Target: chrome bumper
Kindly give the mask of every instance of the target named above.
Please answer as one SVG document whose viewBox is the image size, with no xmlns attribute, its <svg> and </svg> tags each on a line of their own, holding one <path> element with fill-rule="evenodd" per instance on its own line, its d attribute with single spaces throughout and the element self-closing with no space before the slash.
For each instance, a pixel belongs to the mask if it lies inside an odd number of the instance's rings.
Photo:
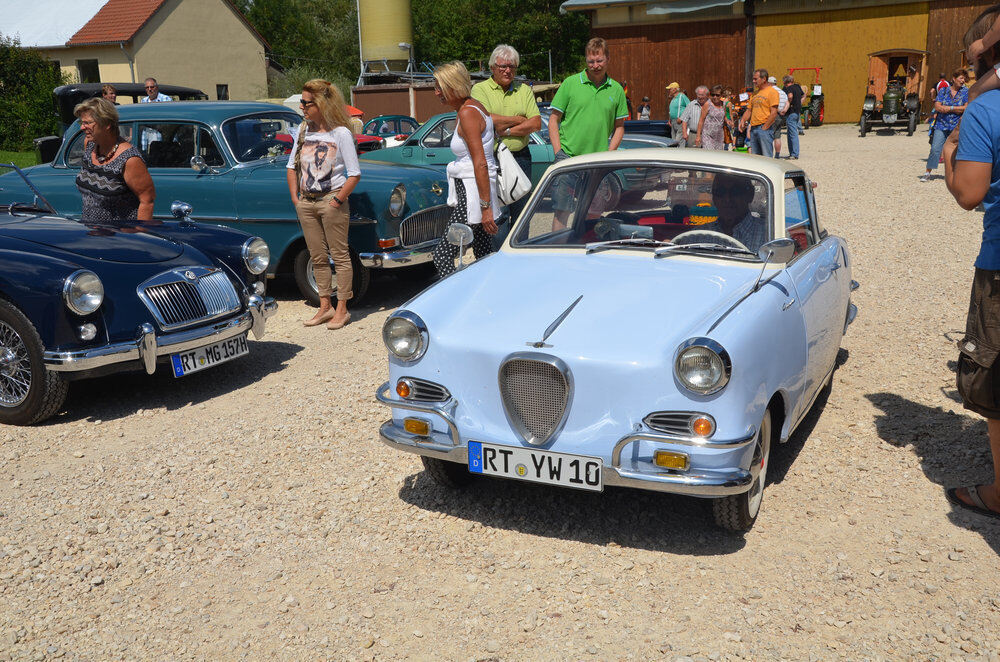
<svg viewBox="0 0 1000 662">
<path fill-rule="evenodd" d="M 362 265 L 371 268 L 382 268 L 386 269 L 413 266 L 430 262 L 433 258 L 433 251 L 439 240 L 433 240 L 412 247 L 391 252 L 373 253 L 360 253 L 359 257 Z"/>
<path fill-rule="evenodd" d="M 251 295 L 248 310 L 237 317 L 210 325 L 157 336 L 152 325 L 144 322 L 138 329 L 136 340 L 109 344 L 104 346 L 69 352 L 47 351 L 43 353 L 43 360 L 48 370 L 58 372 L 71 372 L 91 370 L 113 364 L 141 360 L 148 375 L 154 373 L 158 357 L 191 350 L 234 337 L 251 330 L 257 340 L 264 335 L 266 320 L 277 311 L 277 303 L 271 298 L 264 298 L 258 295 Z"/>
<path fill-rule="evenodd" d="M 742 439 L 712 442 L 656 433 L 636 433 L 625 436 L 615 444 L 610 466 L 605 467 L 604 485 L 609 485 L 703 497 L 719 497 L 743 493 L 750 489 L 759 469 L 755 466 L 750 470 L 736 470 L 731 472 L 706 474 L 688 473 L 683 474 L 663 473 L 650 474 L 633 472 L 621 467 L 622 452 L 631 443 L 642 440 L 709 448 L 738 449 L 753 443 L 757 432 L 752 430 Z M 454 418 L 454 410 L 458 403 L 454 398 L 442 403 L 420 403 L 397 400 L 387 396 L 390 385 L 386 381 L 376 392 L 377 401 L 390 407 L 436 415 L 448 425 L 449 433 L 431 431 L 428 436 L 415 435 L 398 426 L 390 419 L 381 425 L 379 431 L 382 441 L 391 447 L 408 452 L 468 465 L 467 446 L 462 443 Z"/>
</svg>

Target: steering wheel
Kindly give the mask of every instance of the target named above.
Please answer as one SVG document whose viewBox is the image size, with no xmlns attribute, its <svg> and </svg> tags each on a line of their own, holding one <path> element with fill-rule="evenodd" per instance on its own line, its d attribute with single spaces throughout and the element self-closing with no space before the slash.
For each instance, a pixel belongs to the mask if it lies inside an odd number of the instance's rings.
<svg viewBox="0 0 1000 662">
<path fill-rule="evenodd" d="M 717 231 L 693 229 L 682 233 L 674 237 L 672 241 L 676 244 L 705 243 L 713 243 L 725 245 L 749 251 L 748 247 L 733 237 Z"/>
<path fill-rule="evenodd" d="M 276 139 L 264 139 L 253 145 L 244 151 L 240 156 L 241 161 L 260 159 L 267 155 L 270 150 L 275 147 L 281 147 L 283 153 L 290 149 L 289 143 Z"/>
</svg>

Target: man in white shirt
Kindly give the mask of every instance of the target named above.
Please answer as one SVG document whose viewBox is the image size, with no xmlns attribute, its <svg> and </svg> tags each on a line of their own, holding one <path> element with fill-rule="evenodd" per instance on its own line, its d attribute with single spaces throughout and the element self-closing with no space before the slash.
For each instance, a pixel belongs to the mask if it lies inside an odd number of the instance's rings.
<svg viewBox="0 0 1000 662">
<path fill-rule="evenodd" d="M 167 102 L 174 100 L 169 96 L 159 92 L 157 81 L 153 78 L 147 78 L 144 85 L 147 95 L 147 96 L 140 99 L 140 103 L 161 102 Z"/>
<path fill-rule="evenodd" d="M 773 76 L 769 76 L 768 81 L 778 91 L 779 97 L 778 114 L 774 128 L 774 158 L 780 158 L 781 142 L 781 132 L 785 125 L 785 116 L 789 108 L 788 97 L 782 88 L 777 86 L 777 79 Z"/>
<path fill-rule="evenodd" d="M 709 97 L 709 91 L 706 86 L 701 85 L 696 88 L 695 92 L 696 96 L 695 100 L 688 104 L 681 115 L 681 134 L 680 138 L 681 142 L 680 146 L 694 147 L 697 134 L 697 130 L 701 117 L 702 112 Z"/>
</svg>

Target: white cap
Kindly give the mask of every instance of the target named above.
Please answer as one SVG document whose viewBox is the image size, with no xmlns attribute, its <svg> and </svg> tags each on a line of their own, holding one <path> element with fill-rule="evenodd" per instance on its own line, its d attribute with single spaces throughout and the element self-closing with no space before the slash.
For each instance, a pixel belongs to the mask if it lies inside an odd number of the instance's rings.
<svg viewBox="0 0 1000 662">
<path fill-rule="evenodd" d="M 768 82 L 772 84 L 776 84 L 777 80 L 776 77 L 772 76 L 769 76 L 768 81 Z"/>
</svg>

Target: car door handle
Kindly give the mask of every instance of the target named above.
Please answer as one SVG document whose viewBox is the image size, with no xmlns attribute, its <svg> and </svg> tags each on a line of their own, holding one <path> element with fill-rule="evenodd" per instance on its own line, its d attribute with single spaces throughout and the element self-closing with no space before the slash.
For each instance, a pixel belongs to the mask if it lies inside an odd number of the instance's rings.
<svg viewBox="0 0 1000 662">
<path fill-rule="evenodd" d="M 795 303 L 795 298 L 790 298 L 784 302 L 782 306 L 782 311 L 785 311 Z"/>
<path fill-rule="evenodd" d="M 425 156 L 428 157 L 432 157 L 436 156 L 436 153 L 434 152 L 425 152 Z"/>
<path fill-rule="evenodd" d="M 830 267 L 830 271 L 832 272 L 836 271 L 840 269 L 842 265 L 836 262 L 831 266 Z"/>
</svg>

